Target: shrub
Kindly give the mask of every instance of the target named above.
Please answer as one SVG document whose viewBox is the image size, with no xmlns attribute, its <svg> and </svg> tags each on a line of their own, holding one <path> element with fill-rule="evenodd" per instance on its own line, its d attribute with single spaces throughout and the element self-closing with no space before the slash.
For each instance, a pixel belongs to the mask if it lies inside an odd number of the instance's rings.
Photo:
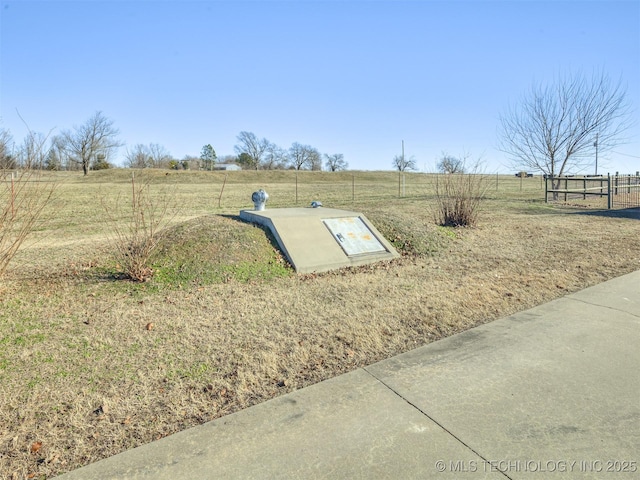
<svg viewBox="0 0 640 480">
<path fill-rule="evenodd" d="M 115 210 L 110 209 L 103 198 L 103 206 L 112 224 L 113 241 L 116 252 L 116 258 L 124 274 L 131 280 L 142 282 L 149 280 L 154 275 L 150 259 L 158 244 L 159 232 L 168 225 L 175 214 L 170 212 L 168 196 L 165 191 L 155 196 L 150 193 L 150 181 L 136 182 L 134 173 L 132 175 L 132 186 L 130 202 L 123 203 L 122 198 L 118 198 Z M 124 216 L 124 226 L 120 221 Z"/>
<path fill-rule="evenodd" d="M 113 167 L 112 164 L 107 161 L 103 159 L 98 159 L 93 165 L 91 169 L 95 171 L 111 169 Z"/>
<path fill-rule="evenodd" d="M 487 185 L 486 176 L 480 172 L 477 163 L 470 174 L 451 174 L 437 175 L 435 188 L 436 204 L 434 212 L 435 221 L 438 225 L 455 227 L 476 225 L 479 213 L 480 205 L 485 196 Z"/>
<path fill-rule="evenodd" d="M 37 227 L 40 222 L 44 209 L 51 202 L 57 184 L 42 177 L 42 172 L 36 169 L 45 164 L 47 136 L 30 131 L 15 156 L 9 152 L 8 146 L 12 141 L 8 130 L 0 129 L 0 169 L 0 205 L 0 278 L 4 275 L 8 266 L 24 243 L 27 238 Z"/>
<path fill-rule="evenodd" d="M 27 238 L 36 228 L 40 220 L 44 209 L 52 199 L 57 184 L 40 178 L 40 172 L 29 169 L 24 169 L 16 172 L 1 172 L 0 197 L 0 278 L 6 271 L 7 267 Z"/>
</svg>

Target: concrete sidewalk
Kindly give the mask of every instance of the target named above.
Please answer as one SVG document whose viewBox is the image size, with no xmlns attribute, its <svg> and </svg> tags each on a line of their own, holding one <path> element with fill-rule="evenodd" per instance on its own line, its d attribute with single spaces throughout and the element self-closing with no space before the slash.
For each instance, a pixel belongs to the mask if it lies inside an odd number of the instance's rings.
<svg viewBox="0 0 640 480">
<path fill-rule="evenodd" d="M 640 478 L 640 275 L 639 271 L 434 343 L 418 349 L 292 393 L 115 456 L 58 477 L 62 480 L 116 479 L 321 478 L 519 479 L 532 478 Z"/>
</svg>

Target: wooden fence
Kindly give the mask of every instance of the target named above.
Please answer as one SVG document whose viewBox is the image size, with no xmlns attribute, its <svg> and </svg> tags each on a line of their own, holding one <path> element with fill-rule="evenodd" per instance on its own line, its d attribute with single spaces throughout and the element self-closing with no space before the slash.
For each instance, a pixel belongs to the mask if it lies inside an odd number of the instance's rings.
<svg viewBox="0 0 640 480">
<path fill-rule="evenodd" d="M 545 202 L 554 201 L 567 201 L 571 199 L 584 199 L 594 196 L 607 199 L 607 209 L 622 208 L 635 208 L 640 207 L 640 171 L 633 174 L 622 175 L 617 172 L 613 175 L 609 174 L 597 176 L 545 176 Z"/>
</svg>

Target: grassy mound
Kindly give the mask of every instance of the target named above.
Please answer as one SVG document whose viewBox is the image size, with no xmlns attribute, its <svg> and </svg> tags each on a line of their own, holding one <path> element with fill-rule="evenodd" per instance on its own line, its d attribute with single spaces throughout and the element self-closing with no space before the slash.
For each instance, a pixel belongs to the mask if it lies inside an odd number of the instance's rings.
<svg viewBox="0 0 640 480">
<path fill-rule="evenodd" d="M 411 209 L 394 207 L 366 207 L 362 209 L 366 214 L 368 218 L 401 255 L 415 257 L 431 256 L 445 248 L 458 236 L 453 228 L 436 226 L 432 219 L 430 212 L 423 209 L 415 208 Z"/>
<path fill-rule="evenodd" d="M 214 215 L 209 215 L 190 220 L 168 229 L 162 233 L 158 248 L 153 256 L 154 282 L 173 286 L 202 285 L 232 281 L 247 282 L 260 279 L 265 280 L 290 275 L 292 270 L 272 241 L 269 233 L 258 227 L 241 221 L 238 217 Z"/>
<path fill-rule="evenodd" d="M 173 288 L 183 288 L 224 283 L 231 281 L 244 282 L 266 281 L 291 275 L 293 271 L 277 246 L 270 232 L 260 227 L 243 221 L 233 215 L 205 215 L 173 226 L 162 232 L 158 247 L 152 257 L 153 278 L 151 284 Z M 422 211 L 409 211 L 379 207 L 366 209 L 369 218 L 385 237 L 391 242 L 401 255 L 415 257 L 431 256 L 449 244 L 456 235 L 449 229 L 433 225 Z"/>
</svg>

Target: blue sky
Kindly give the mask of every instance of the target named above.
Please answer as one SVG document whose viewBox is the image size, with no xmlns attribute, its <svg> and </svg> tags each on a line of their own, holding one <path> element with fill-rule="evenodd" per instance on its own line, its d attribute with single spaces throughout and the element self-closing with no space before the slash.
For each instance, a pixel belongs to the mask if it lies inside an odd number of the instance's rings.
<svg viewBox="0 0 640 480">
<path fill-rule="evenodd" d="M 162 145 L 176 158 L 199 154 L 203 145 L 211 143 L 219 156 L 232 153 L 239 131 L 250 131 L 287 149 L 294 142 L 311 145 L 323 153 L 343 153 L 351 169 L 388 170 L 404 142 L 406 156 L 414 156 L 420 170 L 432 171 L 442 153 L 484 159 L 488 171 L 512 172 L 505 155 L 496 149 L 500 114 L 527 92 L 534 82 L 546 83 L 563 73 L 600 70 L 625 83 L 637 123 L 628 133 L 630 142 L 599 158 L 600 171 L 632 172 L 640 169 L 640 27 L 640 0 L 615 1 L 357 1 L 155 1 L 151 0 L 71 1 L 1 0 L 0 5 L 0 126 L 9 129 L 18 143 L 27 134 L 17 110 L 33 131 L 55 133 L 81 124 L 98 110 L 114 121 L 126 146 L 154 143 Z"/>
</svg>

